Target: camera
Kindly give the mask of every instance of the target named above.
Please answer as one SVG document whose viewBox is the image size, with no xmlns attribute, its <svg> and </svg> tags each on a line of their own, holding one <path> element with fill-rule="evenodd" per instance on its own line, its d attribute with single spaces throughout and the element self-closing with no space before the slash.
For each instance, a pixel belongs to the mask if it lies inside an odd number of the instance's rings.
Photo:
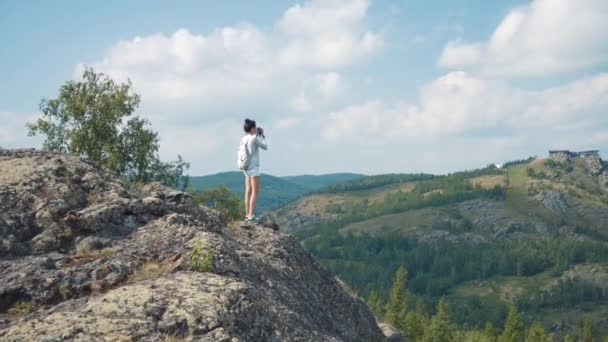
<svg viewBox="0 0 608 342">
<path fill-rule="evenodd" d="M 262 127 L 257 127 L 257 135 L 259 135 L 263 137 L 264 135 L 264 131 Z"/>
</svg>

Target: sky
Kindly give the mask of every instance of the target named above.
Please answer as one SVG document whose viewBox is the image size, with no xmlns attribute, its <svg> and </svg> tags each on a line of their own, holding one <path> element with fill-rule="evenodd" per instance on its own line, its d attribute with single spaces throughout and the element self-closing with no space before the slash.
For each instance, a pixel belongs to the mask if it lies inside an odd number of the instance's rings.
<svg viewBox="0 0 608 342">
<path fill-rule="evenodd" d="M 503 0 L 385 1 L 380 0 L 238 1 L 164 1 L 158 0 L 89 2 L 72 0 L 40 1 L 2 0 L 0 6 L 0 147 L 41 147 L 42 137 L 28 137 L 24 124 L 40 116 L 40 99 L 57 97 L 59 87 L 68 80 L 79 80 L 85 64 L 122 82 L 130 79 L 143 100 L 135 115 L 146 117 L 161 136 L 161 158 L 174 161 L 178 153 L 191 163 L 190 175 L 201 175 L 236 169 L 236 153 L 245 118 L 253 118 L 265 130 L 270 149 L 260 157 L 263 172 L 278 175 L 317 174 L 337 172 L 359 172 L 369 174 L 412 172 L 445 173 L 534 156 L 545 156 L 548 149 L 599 149 L 606 156 L 608 152 L 608 0 Z"/>
</svg>

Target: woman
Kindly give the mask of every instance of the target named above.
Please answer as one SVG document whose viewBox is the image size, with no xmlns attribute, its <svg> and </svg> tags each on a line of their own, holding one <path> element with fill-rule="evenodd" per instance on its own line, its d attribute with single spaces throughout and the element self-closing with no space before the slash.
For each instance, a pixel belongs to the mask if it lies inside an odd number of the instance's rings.
<svg viewBox="0 0 608 342">
<path fill-rule="evenodd" d="M 259 219 L 254 216 L 257 194 L 259 190 L 260 166 L 259 149 L 267 150 L 267 145 L 265 140 L 264 131 L 262 128 L 257 128 L 255 120 L 245 119 L 244 128 L 245 134 L 241 140 L 241 145 L 244 149 L 247 158 L 247 162 L 243 169 L 245 176 L 245 199 L 246 221 L 256 221 Z"/>
</svg>

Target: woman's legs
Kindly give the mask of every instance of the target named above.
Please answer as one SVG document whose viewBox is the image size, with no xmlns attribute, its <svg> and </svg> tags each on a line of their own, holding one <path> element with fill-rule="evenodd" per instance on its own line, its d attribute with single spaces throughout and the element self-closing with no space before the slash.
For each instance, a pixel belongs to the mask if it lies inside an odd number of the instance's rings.
<svg viewBox="0 0 608 342">
<path fill-rule="evenodd" d="M 250 208 L 250 201 L 253 188 L 250 180 L 253 177 L 245 176 L 245 195 L 244 202 L 246 214 L 245 216 L 246 218 L 251 217 Z"/>
<path fill-rule="evenodd" d="M 250 193 L 248 212 L 250 218 L 254 215 L 257 196 L 257 194 L 259 191 L 259 176 L 254 176 L 252 177 L 247 177 L 250 181 L 249 189 L 251 190 L 251 195 Z"/>
</svg>

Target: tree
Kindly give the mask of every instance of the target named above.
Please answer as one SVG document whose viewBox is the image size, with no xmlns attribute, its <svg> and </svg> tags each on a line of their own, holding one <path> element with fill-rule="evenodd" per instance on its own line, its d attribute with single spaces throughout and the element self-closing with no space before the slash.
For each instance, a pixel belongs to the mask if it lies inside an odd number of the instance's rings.
<svg viewBox="0 0 608 342">
<path fill-rule="evenodd" d="M 581 328 L 581 332 L 579 335 L 579 341 L 584 342 L 592 342 L 593 340 L 593 323 L 591 319 L 586 319 L 582 321 Z"/>
<path fill-rule="evenodd" d="M 465 342 L 492 342 L 496 340 L 489 337 L 483 332 L 475 330 L 472 331 L 468 331 L 464 332 L 464 337 L 461 339 Z"/>
<path fill-rule="evenodd" d="M 130 118 L 139 105 L 141 96 L 132 92 L 132 85 L 130 81 L 119 84 L 103 73 L 96 73 L 92 68 L 86 67 L 80 81 L 69 81 L 60 87 L 58 97 L 54 99 L 42 99 L 40 105 L 43 116 L 35 122 L 27 124 L 30 136 L 41 134 L 46 137 L 42 147 L 47 150 L 74 154 L 88 159 L 131 181 L 143 182 L 160 181 L 169 186 L 186 188 L 188 179 L 184 172 L 190 166 L 179 157 L 178 161 L 170 163 L 161 162 L 158 157 L 159 143 L 158 133 L 152 130 L 148 121 L 139 117 Z"/>
<path fill-rule="evenodd" d="M 410 311 L 406 314 L 405 321 L 405 327 L 404 332 L 406 336 L 410 339 L 414 341 L 420 340 L 424 335 L 425 326 L 420 316 L 415 312 Z"/>
<path fill-rule="evenodd" d="M 411 311 L 406 314 L 405 321 L 405 335 L 412 340 L 417 341 L 422 339 L 424 335 L 425 328 L 427 327 L 429 319 L 424 302 L 421 298 L 416 301 L 416 307 L 415 311 Z"/>
<path fill-rule="evenodd" d="M 553 339 L 546 333 L 544 328 L 539 322 L 535 322 L 529 327 L 527 335 L 525 341 L 528 342 L 552 342 Z"/>
<path fill-rule="evenodd" d="M 402 265 L 396 271 L 386 307 L 385 312 L 385 321 L 402 330 L 405 328 L 405 319 L 407 312 L 407 297 L 406 283 L 407 271 Z"/>
<path fill-rule="evenodd" d="M 524 329 L 523 324 L 520 316 L 515 306 L 511 304 L 507 317 L 502 334 L 499 336 L 498 341 L 501 342 L 519 342 L 523 339 Z"/>
<path fill-rule="evenodd" d="M 497 334 L 496 329 L 492 323 L 490 322 L 486 322 L 484 328 L 483 334 L 491 341 L 496 341 L 497 337 Z"/>
<path fill-rule="evenodd" d="M 454 341 L 455 333 L 456 333 L 449 310 L 448 304 L 445 298 L 441 298 L 437 305 L 436 313 L 433 317 L 429 326 L 426 330 L 422 341 L 427 342 L 449 342 Z"/>
<path fill-rule="evenodd" d="M 219 211 L 226 220 L 240 220 L 244 218 L 244 204 L 242 200 L 232 192 L 224 185 L 221 185 L 215 188 L 201 189 L 197 197 L 198 202 L 211 208 L 213 208 Z"/>
<path fill-rule="evenodd" d="M 368 294 L 366 301 L 368 305 L 377 316 L 382 316 L 382 302 L 377 293 L 374 289 Z"/>
</svg>

